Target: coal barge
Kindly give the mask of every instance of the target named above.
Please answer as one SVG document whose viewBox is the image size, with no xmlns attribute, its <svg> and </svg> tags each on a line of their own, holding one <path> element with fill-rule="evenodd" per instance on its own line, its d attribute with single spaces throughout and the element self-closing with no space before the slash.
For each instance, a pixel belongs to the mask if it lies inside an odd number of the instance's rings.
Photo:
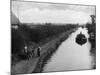
<svg viewBox="0 0 100 75">
<path fill-rule="evenodd" d="M 84 34 L 83 35 L 81 31 L 80 34 L 77 35 L 75 41 L 77 44 L 82 45 L 86 43 L 87 41 L 87 39 L 85 35 Z"/>
</svg>

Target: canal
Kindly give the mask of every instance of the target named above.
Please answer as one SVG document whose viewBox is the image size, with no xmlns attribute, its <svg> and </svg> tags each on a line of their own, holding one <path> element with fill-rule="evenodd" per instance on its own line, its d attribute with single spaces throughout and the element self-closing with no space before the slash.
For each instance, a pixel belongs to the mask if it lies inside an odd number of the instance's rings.
<svg viewBox="0 0 100 75">
<path fill-rule="evenodd" d="M 91 46 L 90 42 L 87 40 L 87 42 L 85 44 L 81 45 L 77 44 L 75 41 L 76 36 L 81 32 L 87 37 L 85 38 L 89 38 L 88 30 L 85 28 L 81 28 L 81 27 L 79 28 L 69 36 L 69 38 L 62 43 L 59 47 L 57 51 L 52 55 L 50 59 L 45 66 L 43 70 L 43 72 L 47 72 L 60 71 L 64 71 L 77 70 L 81 70 L 92 69 L 93 65 L 92 64 L 93 60 L 90 52 Z"/>
</svg>

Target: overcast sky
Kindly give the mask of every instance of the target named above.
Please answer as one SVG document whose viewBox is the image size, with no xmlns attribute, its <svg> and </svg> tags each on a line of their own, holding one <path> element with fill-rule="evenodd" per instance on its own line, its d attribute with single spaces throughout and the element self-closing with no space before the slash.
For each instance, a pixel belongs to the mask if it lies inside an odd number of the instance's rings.
<svg viewBox="0 0 100 75">
<path fill-rule="evenodd" d="M 44 3 L 30 2 L 14 1 L 12 3 L 12 11 L 19 19 L 22 23 L 47 23 L 45 22 L 50 23 L 76 23 L 83 24 L 91 21 L 90 18 L 90 16 L 88 15 L 95 14 L 95 6 L 84 6 L 76 5 L 60 4 Z"/>
</svg>

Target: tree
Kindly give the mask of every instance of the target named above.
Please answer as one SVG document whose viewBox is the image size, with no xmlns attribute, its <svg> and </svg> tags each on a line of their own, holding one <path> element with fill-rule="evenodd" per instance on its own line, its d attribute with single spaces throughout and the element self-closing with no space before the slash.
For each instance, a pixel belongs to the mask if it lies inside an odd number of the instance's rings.
<svg viewBox="0 0 100 75">
<path fill-rule="evenodd" d="M 90 15 L 92 21 L 92 25 L 96 24 L 95 23 L 95 15 Z"/>
</svg>

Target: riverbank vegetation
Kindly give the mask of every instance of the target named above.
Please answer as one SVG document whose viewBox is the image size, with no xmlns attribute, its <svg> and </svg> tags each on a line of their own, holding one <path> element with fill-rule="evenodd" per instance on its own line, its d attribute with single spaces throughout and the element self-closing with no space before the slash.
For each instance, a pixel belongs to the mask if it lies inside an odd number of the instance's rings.
<svg viewBox="0 0 100 75">
<path fill-rule="evenodd" d="M 23 60 L 27 59 L 27 56 L 23 54 L 23 52 L 25 44 L 28 44 L 28 42 L 32 42 L 36 44 L 35 46 L 38 45 L 42 45 L 46 43 L 52 39 L 52 37 L 58 38 L 57 37 L 58 35 L 64 32 L 68 31 L 77 27 L 79 26 L 77 25 L 72 24 L 60 25 L 55 25 L 47 23 L 43 25 L 37 24 L 39 25 L 32 25 L 24 24 L 18 25 L 17 24 L 18 28 L 13 28 L 12 26 L 11 30 L 11 46 L 12 60 L 12 65 L 14 61 L 15 64 L 17 62 L 15 61 Z M 15 25 L 11 25 L 13 26 Z"/>
<path fill-rule="evenodd" d="M 95 15 L 91 15 L 92 24 L 91 22 L 91 24 L 89 23 L 86 24 L 87 30 L 88 28 L 88 33 L 90 36 L 88 39 L 91 44 L 91 51 L 90 49 L 91 53 L 91 54 L 94 58 L 94 62 L 93 63 L 95 64 L 93 68 L 96 69 L 96 19 Z"/>
</svg>

